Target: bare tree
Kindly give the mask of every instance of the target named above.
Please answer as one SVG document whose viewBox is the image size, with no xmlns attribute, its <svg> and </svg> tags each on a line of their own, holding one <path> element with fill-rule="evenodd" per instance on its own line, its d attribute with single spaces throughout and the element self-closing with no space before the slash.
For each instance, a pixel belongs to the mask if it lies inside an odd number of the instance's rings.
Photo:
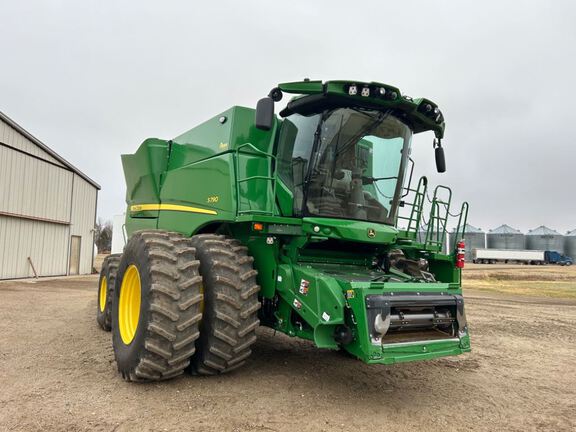
<svg viewBox="0 0 576 432">
<path fill-rule="evenodd" d="M 109 253 L 111 249 L 112 233 L 112 222 L 109 220 L 104 220 L 99 217 L 95 227 L 95 233 L 94 240 L 98 250 L 98 253 Z"/>
</svg>

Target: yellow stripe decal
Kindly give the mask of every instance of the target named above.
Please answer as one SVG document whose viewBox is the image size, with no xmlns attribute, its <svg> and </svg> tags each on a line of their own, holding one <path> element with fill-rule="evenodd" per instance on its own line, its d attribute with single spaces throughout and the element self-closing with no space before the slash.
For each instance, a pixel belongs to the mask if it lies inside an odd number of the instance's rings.
<svg viewBox="0 0 576 432">
<path fill-rule="evenodd" d="M 217 211 L 187 206 L 171 204 L 139 204 L 137 205 L 132 205 L 129 210 L 133 212 L 147 211 L 164 210 L 177 211 L 197 213 L 203 214 L 216 215 Z"/>
</svg>

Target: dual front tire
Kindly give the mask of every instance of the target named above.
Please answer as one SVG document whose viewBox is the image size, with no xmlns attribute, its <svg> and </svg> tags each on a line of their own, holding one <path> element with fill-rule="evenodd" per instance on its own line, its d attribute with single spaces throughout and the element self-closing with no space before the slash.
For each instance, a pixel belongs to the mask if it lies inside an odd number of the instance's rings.
<svg viewBox="0 0 576 432">
<path fill-rule="evenodd" d="M 261 305 L 258 299 L 259 287 L 256 282 L 256 272 L 253 267 L 253 258 L 248 255 L 247 248 L 235 240 L 219 235 L 205 234 L 192 237 L 192 243 L 196 250 L 196 255 L 200 262 L 200 273 L 203 279 L 204 306 L 202 320 L 200 326 L 200 336 L 197 342 L 198 351 L 192 359 L 192 372 L 203 375 L 213 375 L 230 371 L 242 366 L 251 353 L 251 346 L 256 340 L 255 330 L 259 325 L 257 313 Z"/>
<path fill-rule="evenodd" d="M 259 324 L 257 313 L 260 306 L 258 299 L 259 288 L 256 282 L 256 274 L 246 248 L 236 240 L 213 234 L 199 235 L 189 238 L 176 233 L 161 231 L 139 231 L 130 238 L 119 261 L 111 303 L 111 323 L 114 352 L 119 371 L 127 381 L 154 381 L 167 379 L 180 375 L 188 368 L 192 373 L 209 375 L 223 373 L 241 366 L 251 353 L 250 347 L 256 340 L 255 331 Z"/>
<path fill-rule="evenodd" d="M 198 272 L 199 264 L 195 257 L 195 250 L 188 239 L 174 233 L 152 231 L 135 233 L 125 247 L 118 271 L 118 278 L 112 310 L 112 337 L 115 356 L 119 371 L 125 379 L 132 381 L 161 380 L 179 375 L 190 365 L 190 359 L 195 352 L 195 343 L 199 336 L 199 323 L 201 319 L 202 279 Z"/>
</svg>

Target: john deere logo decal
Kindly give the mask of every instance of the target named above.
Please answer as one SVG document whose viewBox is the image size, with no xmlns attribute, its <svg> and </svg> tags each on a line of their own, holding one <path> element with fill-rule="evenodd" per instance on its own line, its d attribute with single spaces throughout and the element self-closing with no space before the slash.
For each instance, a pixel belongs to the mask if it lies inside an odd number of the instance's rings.
<svg viewBox="0 0 576 432">
<path fill-rule="evenodd" d="M 367 232 L 368 237 L 371 238 L 375 238 L 376 234 L 375 230 L 371 228 L 369 228 Z"/>
</svg>

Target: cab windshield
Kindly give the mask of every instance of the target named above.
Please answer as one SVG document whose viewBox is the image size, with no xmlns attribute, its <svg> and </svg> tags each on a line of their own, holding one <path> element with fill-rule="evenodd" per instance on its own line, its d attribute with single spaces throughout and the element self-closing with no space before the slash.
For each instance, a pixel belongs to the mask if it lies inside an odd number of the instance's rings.
<svg viewBox="0 0 576 432">
<path fill-rule="evenodd" d="M 278 176 L 294 194 L 294 212 L 298 215 L 363 220 L 394 225 L 398 209 L 410 147 L 412 132 L 408 126 L 388 112 L 341 108 L 322 114 L 307 116 L 293 114 L 284 120 L 279 142 Z"/>
<path fill-rule="evenodd" d="M 279 176 L 294 194 L 294 212 L 298 215 L 318 216 L 369 221 L 394 225 L 400 199 L 410 146 L 412 132 L 408 126 L 388 112 L 340 108 L 320 115 L 304 116 L 295 113 L 284 120 L 279 142 Z"/>
</svg>

